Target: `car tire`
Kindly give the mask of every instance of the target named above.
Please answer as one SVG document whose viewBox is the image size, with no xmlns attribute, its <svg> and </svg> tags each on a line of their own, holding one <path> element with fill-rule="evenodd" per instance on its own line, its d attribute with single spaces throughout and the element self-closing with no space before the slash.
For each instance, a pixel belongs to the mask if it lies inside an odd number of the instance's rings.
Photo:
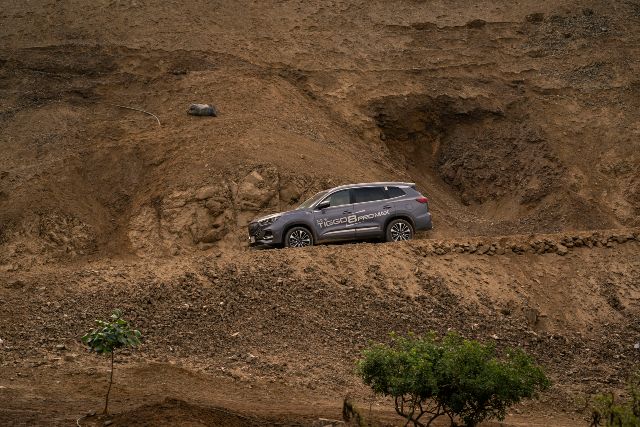
<svg viewBox="0 0 640 427">
<path fill-rule="evenodd" d="M 284 242 L 284 246 L 292 248 L 300 247 L 313 246 L 314 242 L 313 234 L 306 228 L 297 226 L 292 228 L 286 232 Z"/>
<path fill-rule="evenodd" d="M 414 234 L 414 230 L 412 225 L 407 220 L 401 219 L 395 219 L 390 222 L 387 226 L 385 234 L 385 238 L 387 242 L 412 240 Z"/>
</svg>

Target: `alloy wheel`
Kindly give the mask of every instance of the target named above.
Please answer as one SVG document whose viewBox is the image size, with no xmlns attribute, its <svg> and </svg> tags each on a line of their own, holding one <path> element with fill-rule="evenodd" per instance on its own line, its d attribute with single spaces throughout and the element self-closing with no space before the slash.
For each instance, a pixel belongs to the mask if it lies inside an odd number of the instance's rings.
<svg viewBox="0 0 640 427">
<path fill-rule="evenodd" d="M 301 229 L 297 229 L 292 232 L 289 237 L 289 245 L 287 246 L 294 247 L 300 247 L 311 246 L 311 237 L 309 233 Z"/>
<path fill-rule="evenodd" d="M 411 229 L 406 223 L 402 222 L 397 222 L 391 227 L 390 231 L 391 237 L 393 241 L 402 241 L 409 240 L 411 236 Z"/>
</svg>

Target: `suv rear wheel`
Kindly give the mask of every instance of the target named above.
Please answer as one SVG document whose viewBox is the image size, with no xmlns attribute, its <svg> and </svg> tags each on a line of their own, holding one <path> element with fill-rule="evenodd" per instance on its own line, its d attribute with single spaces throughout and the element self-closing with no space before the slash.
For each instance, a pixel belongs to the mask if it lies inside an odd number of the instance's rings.
<svg viewBox="0 0 640 427">
<path fill-rule="evenodd" d="M 386 241 L 390 242 L 393 241 L 404 241 L 413 239 L 414 231 L 412 225 L 407 221 L 403 219 L 395 219 L 390 222 L 387 226 L 386 233 Z"/>
<path fill-rule="evenodd" d="M 313 240 L 313 236 L 309 230 L 304 227 L 294 227 L 287 231 L 285 235 L 284 243 L 285 247 L 293 247 L 291 248 L 299 247 L 312 246 L 314 242 Z"/>
</svg>

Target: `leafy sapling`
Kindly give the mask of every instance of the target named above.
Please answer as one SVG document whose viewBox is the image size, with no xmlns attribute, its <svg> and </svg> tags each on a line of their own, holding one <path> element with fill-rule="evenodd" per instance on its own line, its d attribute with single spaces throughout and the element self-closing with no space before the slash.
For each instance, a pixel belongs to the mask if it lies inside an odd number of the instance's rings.
<svg viewBox="0 0 640 427">
<path fill-rule="evenodd" d="M 110 356 L 111 369 L 110 372 L 109 385 L 105 400 L 104 414 L 108 414 L 108 410 L 109 396 L 113 381 L 114 354 L 117 349 L 129 347 L 134 347 L 140 344 L 141 335 L 140 331 L 131 329 L 127 321 L 123 319 L 121 310 L 115 309 L 112 313 L 109 320 L 102 320 L 96 319 L 96 328 L 92 329 L 81 338 L 84 344 L 87 345 L 90 351 L 95 351 L 97 354 Z"/>
<path fill-rule="evenodd" d="M 509 407 L 523 399 L 535 396 L 536 392 L 546 389 L 551 385 L 541 368 L 524 351 L 508 349 L 500 358 L 494 346 L 463 338 L 451 333 L 440 339 L 432 333 L 425 336 L 394 337 L 392 345 L 378 344 L 366 349 L 358 365 L 358 372 L 365 384 L 370 385 L 374 393 L 393 397 L 396 412 L 406 420 L 406 425 L 411 423 L 416 427 L 430 426 L 438 418 L 444 415 L 450 419 L 452 427 L 460 420 L 465 427 L 474 427 L 483 421 L 495 418 L 503 421 Z"/>
</svg>

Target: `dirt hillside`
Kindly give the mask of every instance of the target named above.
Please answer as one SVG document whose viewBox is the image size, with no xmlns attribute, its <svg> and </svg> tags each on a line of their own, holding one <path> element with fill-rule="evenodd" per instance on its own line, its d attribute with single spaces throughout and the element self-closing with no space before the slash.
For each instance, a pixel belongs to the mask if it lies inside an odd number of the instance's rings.
<svg viewBox="0 0 640 427">
<path fill-rule="evenodd" d="M 467 336 L 525 347 L 542 362 L 555 381 L 554 389 L 540 401 L 518 407 L 508 420 L 513 425 L 577 425 L 586 412 L 575 400 L 599 390 L 619 389 L 640 356 L 632 345 L 640 340 L 640 242 L 640 4 L 636 1 L 433 1 L 429 0 L 235 1 L 0 1 L 0 373 L 0 425 L 68 425 L 100 401 L 106 363 L 83 352 L 77 340 L 96 318 L 119 306 L 147 338 L 141 351 L 124 356 L 122 382 L 116 383 L 117 425 L 219 425 L 308 424 L 319 417 L 339 418 L 340 401 L 348 392 L 364 402 L 370 398 L 353 374 L 353 361 L 369 340 L 384 340 L 390 331 L 456 330 Z M 409 243 L 331 245 L 297 251 L 247 249 L 245 225 L 256 216 L 292 208 L 316 191 L 344 183 L 409 179 L 429 198 L 436 229 Z M 188 117 L 186 109 L 194 102 L 215 104 L 219 117 Z M 381 401 L 372 410 L 381 423 L 394 421 Z"/>
</svg>

